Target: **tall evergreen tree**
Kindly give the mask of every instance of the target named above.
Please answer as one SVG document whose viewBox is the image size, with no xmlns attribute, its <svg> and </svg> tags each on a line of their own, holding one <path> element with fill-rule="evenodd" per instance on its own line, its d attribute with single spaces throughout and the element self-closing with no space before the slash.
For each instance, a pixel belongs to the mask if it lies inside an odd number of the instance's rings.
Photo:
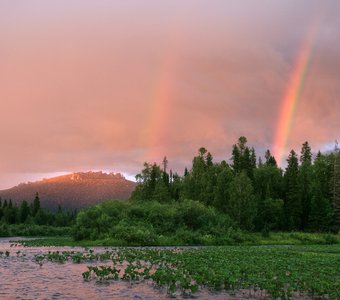
<svg viewBox="0 0 340 300">
<path fill-rule="evenodd" d="M 0 222 L 3 216 L 3 213 L 2 200 L 0 196 Z"/>
<path fill-rule="evenodd" d="M 274 156 L 272 156 L 270 150 L 268 149 L 265 153 L 265 164 L 269 166 L 272 166 L 277 167 L 277 163 Z"/>
<path fill-rule="evenodd" d="M 330 198 L 329 183 L 330 171 L 329 164 L 326 157 L 320 154 L 318 155 L 312 168 L 311 195 L 310 215 L 309 217 L 308 228 L 313 231 L 328 231 L 331 229 L 332 219 L 332 210 Z"/>
<path fill-rule="evenodd" d="M 336 232 L 340 232 L 340 152 L 338 148 L 336 143 L 335 154 L 334 152 L 331 156 L 331 176 L 330 185 L 332 204 L 334 216 L 333 221 L 334 231 Z"/>
<path fill-rule="evenodd" d="M 182 178 L 176 173 L 175 172 L 172 176 L 172 179 L 170 189 L 171 198 L 177 201 L 180 199 L 180 195 L 182 188 Z"/>
<path fill-rule="evenodd" d="M 301 213 L 301 229 L 303 230 L 307 228 L 310 211 L 311 201 L 312 196 L 311 195 L 311 186 L 312 164 L 312 155 L 311 148 L 307 140 L 302 146 L 300 160 L 301 163 L 299 173 L 299 186 L 302 212 Z"/>
<path fill-rule="evenodd" d="M 27 201 L 23 200 L 20 206 L 19 211 L 19 222 L 21 223 L 25 223 L 30 213 L 30 209 L 28 204 Z"/>
<path fill-rule="evenodd" d="M 254 147 L 252 147 L 250 153 L 250 157 L 251 165 L 252 169 L 255 169 L 257 167 L 256 164 L 256 155 Z"/>
<path fill-rule="evenodd" d="M 12 200 L 10 199 L 7 206 L 4 209 L 4 218 L 6 223 L 10 224 L 14 224 L 16 223 L 17 215 L 17 210 L 18 210 L 16 205 L 13 205 Z"/>
<path fill-rule="evenodd" d="M 312 161 L 312 154 L 310 145 L 309 144 L 307 140 L 306 142 L 304 142 L 302 146 L 300 160 L 301 164 L 307 164 L 311 165 Z"/>
<path fill-rule="evenodd" d="M 282 200 L 278 201 L 277 199 L 284 199 L 284 193 L 282 170 L 273 165 L 269 165 L 265 164 L 254 171 L 254 189 L 256 201 L 257 208 L 257 212 L 258 212 L 254 221 L 256 229 L 262 231 L 266 225 L 268 229 L 281 229 L 283 219 L 282 215 L 282 211 L 277 211 L 283 208 L 280 204 Z M 270 211 L 272 207 L 273 211 Z M 275 214 L 275 218 L 271 218 L 274 216 Z"/>
<path fill-rule="evenodd" d="M 40 200 L 38 192 L 37 191 L 33 202 L 32 213 L 32 215 L 35 216 L 37 214 L 41 207 L 40 206 Z"/>
<path fill-rule="evenodd" d="M 247 145 L 246 147 L 247 141 L 246 137 L 242 136 L 239 139 L 237 144 L 233 145 L 232 156 L 232 165 L 233 169 L 236 174 L 244 171 L 250 179 L 253 179 L 253 171 L 255 167 L 256 169 L 256 160 L 255 149 L 250 149 Z"/>
<path fill-rule="evenodd" d="M 299 170 L 298 159 L 296 154 L 294 150 L 291 150 L 290 154 L 287 160 L 288 164 L 284 177 L 285 181 L 285 194 L 284 205 L 286 224 L 286 229 L 291 230 L 299 230 L 301 227 L 301 217 L 302 211 L 300 195 L 301 195 L 299 187 Z"/>
<path fill-rule="evenodd" d="M 153 199 L 153 195 L 158 181 L 164 181 L 163 173 L 159 166 L 155 162 L 154 164 L 144 163 L 144 168 L 141 173 L 136 175 L 137 184 L 136 188 L 132 194 L 131 199 L 139 201 L 149 201 Z"/>
<path fill-rule="evenodd" d="M 192 164 L 192 168 L 190 172 L 190 176 L 187 176 L 184 181 L 184 198 L 195 200 L 203 201 L 203 195 L 205 183 L 204 178 L 205 180 L 205 175 L 207 168 L 207 150 L 203 147 L 201 147 L 198 152 L 198 156 L 194 157 Z"/>
</svg>

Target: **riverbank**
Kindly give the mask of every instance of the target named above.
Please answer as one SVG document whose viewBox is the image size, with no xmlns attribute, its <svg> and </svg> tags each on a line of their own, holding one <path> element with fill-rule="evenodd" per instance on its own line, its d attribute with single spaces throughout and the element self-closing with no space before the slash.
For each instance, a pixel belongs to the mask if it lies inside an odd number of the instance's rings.
<svg viewBox="0 0 340 300">
<path fill-rule="evenodd" d="M 305 245 L 321 245 L 340 244 L 340 236 L 336 234 L 291 232 L 274 232 L 264 236 L 259 233 L 247 233 L 243 232 L 229 237 L 230 238 L 225 240 L 229 242 L 224 245 Z M 143 246 L 138 243 L 131 243 L 129 244 L 123 241 L 110 238 L 98 240 L 80 240 L 76 241 L 72 238 L 68 236 L 60 236 L 58 237 L 39 237 L 28 240 L 19 241 L 25 246 L 69 246 L 73 247 L 78 246 L 87 247 L 102 246 Z M 144 246 L 192 246 L 185 243 L 180 244 L 171 242 L 171 240 L 162 239 L 161 243 L 145 245 Z M 210 244 L 203 244 L 200 246 L 214 246 Z"/>
<path fill-rule="evenodd" d="M 22 236 L 26 237 L 39 236 L 47 236 L 51 237 L 60 236 L 70 236 L 71 232 L 71 227 L 60 227 L 49 225 L 26 224 L 0 224 L 0 237 L 5 237 Z"/>
</svg>

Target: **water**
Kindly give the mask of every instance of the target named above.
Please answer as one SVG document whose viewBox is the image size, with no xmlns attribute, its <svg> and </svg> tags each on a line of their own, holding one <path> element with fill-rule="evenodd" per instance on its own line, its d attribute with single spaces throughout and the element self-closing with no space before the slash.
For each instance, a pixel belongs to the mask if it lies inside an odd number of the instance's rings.
<svg viewBox="0 0 340 300">
<path fill-rule="evenodd" d="M 0 259 L 0 299 L 167 299 L 167 295 L 153 287 L 152 284 L 131 284 L 123 281 L 104 283 L 99 283 L 93 280 L 88 282 L 84 281 L 81 274 L 86 271 L 88 263 L 81 263 L 77 264 L 70 262 L 66 262 L 62 264 L 47 262 L 41 266 L 34 261 L 34 255 L 45 253 L 49 251 L 83 251 L 85 248 L 69 247 L 26 247 L 20 246 L 10 247 L 9 240 L 13 240 L 13 238 L 0 238 L 0 251 L 10 251 L 10 256 L 6 257 L 4 253 Z M 100 247 L 96 248 L 90 247 L 97 252 L 104 252 L 104 248 Z M 16 251 L 22 251 L 17 258 Z"/>
<path fill-rule="evenodd" d="M 152 282 L 130 283 L 123 281 L 119 281 L 99 282 L 95 280 L 88 281 L 84 281 L 81 274 L 87 270 L 88 262 L 76 264 L 68 261 L 62 264 L 46 262 L 41 266 L 34 260 L 34 255 L 46 253 L 49 251 L 84 251 L 84 248 L 78 247 L 24 247 L 20 245 L 11 247 L 10 240 L 14 240 L 14 238 L 0 238 L 0 251 L 5 253 L 0 258 L 0 300 L 15 299 L 89 299 L 93 300 L 100 299 L 170 299 L 165 290 L 161 290 L 155 287 Z M 203 290 L 193 297 L 196 299 L 240 299 L 244 297 L 238 295 L 232 296 L 224 293 L 212 294 L 208 290 Z M 96 253 L 105 252 L 108 248 L 100 247 L 91 247 Z M 5 251 L 10 251 L 10 256 L 6 258 Z M 177 295 L 176 299 L 182 299 L 181 295 Z M 17 257 L 17 251 L 21 251 Z M 100 266 L 106 263 L 100 262 Z M 110 265 L 110 261 L 105 264 Z"/>
</svg>

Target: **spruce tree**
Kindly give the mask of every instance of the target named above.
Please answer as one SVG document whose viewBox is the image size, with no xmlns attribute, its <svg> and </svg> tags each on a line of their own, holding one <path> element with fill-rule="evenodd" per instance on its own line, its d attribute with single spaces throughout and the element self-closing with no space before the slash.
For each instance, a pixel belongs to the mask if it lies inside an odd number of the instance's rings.
<svg viewBox="0 0 340 300">
<path fill-rule="evenodd" d="M 335 153 L 331 156 L 331 178 L 330 185 L 333 213 L 334 217 L 333 218 L 333 230 L 336 232 L 340 232 L 340 153 L 336 145 Z"/>
<path fill-rule="evenodd" d="M 274 156 L 272 156 L 270 150 L 268 149 L 265 154 L 265 161 L 266 159 L 265 164 L 268 166 L 272 166 L 277 167 L 277 163 Z"/>
<path fill-rule="evenodd" d="M 301 229 L 304 230 L 308 224 L 308 220 L 310 212 L 311 198 L 312 198 L 311 191 L 311 186 L 312 164 L 312 157 L 311 148 L 307 140 L 302 146 L 300 160 L 301 163 L 299 173 L 299 184 L 301 203 L 302 214 L 301 215 Z"/>
<path fill-rule="evenodd" d="M 40 209 L 41 208 L 40 205 L 40 201 L 38 192 L 37 191 L 33 202 L 32 213 L 33 216 L 37 216 L 36 215 Z"/>
<path fill-rule="evenodd" d="M 2 200 L 0 196 L 0 223 L 1 221 L 1 220 L 3 216 L 3 215 Z"/>
<path fill-rule="evenodd" d="M 201 147 L 198 152 L 198 156 L 194 157 L 192 165 L 192 169 L 190 173 L 190 179 L 191 179 L 189 184 L 191 185 L 190 191 L 190 195 L 189 199 L 201 201 L 203 201 L 203 194 L 205 182 L 205 175 L 207 167 L 207 162 L 206 164 L 207 158 L 207 150 L 203 147 Z"/>
<path fill-rule="evenodd" d="M 23 200 L 20 206 L 19 211 L 19 222 L 21 223 L 25 223 L 30 213 L 30 209 L 28 204 L 27 201 Z"/>
<path fill-rule="evenodd" d="M 311 195 L 310 213 L 308 223 L 308 228 L 313 231 L 328 231 L 331 229 L 332 219 L 332 210 L 330 198 L 329 183 L 330 171 L 329 164 L 327 158 L 320 153 L 317 157 L 312 168 Z"/>
<path fill-rule="evenodd" d="M 242 136 L 239 139 L 237 144 L 233 145 L 232 156 L 232 166 L 235 173 L 236 174 L 244 171 L 251 180 L 253 180 L 253 171 L 256 167 L 256 158 L 255 151 L 253 148 L 251 149 L 247 146 L 246 145 L 247 141 L 246 137 Z"/>
<path fill-rule="evenodd" d="M 284 201 L 285 221 L 285 225 L 286 229 L 291 230 L 297 230 L 301 229 L 301 219 L 302 211 L 299 184 L 299 170 L 298 159 L 296 154 L 294 150 L 291 150 L 290 154 L 287 160 L 288 164 L 284 177 L 285 181 L 285 197 Z"/>
<path fill-rule="evenodd" d="M 279 229 L 282 223 L 282 212 L 278 213 L 276 217 L 271 221 L 269 221 L 273 215 L 277 213 L 278 206 L 280 206 L 276 204 L 282 202 L 282 200 L 278 202 L 277 199 L 283 199 L 284 198 L 283 191 L 283 181 L 282 170 L 272 165 L 266 164 L 254 170 L 254 188 L 257 208 L 257 212 L 258 212 L 254 221 L 256 230 L 262 231 L 265 227 Z M 275 213 L 270 211 L 270 207 L 274 207 L 272 208 L 275 209 Z"/>
</svg>

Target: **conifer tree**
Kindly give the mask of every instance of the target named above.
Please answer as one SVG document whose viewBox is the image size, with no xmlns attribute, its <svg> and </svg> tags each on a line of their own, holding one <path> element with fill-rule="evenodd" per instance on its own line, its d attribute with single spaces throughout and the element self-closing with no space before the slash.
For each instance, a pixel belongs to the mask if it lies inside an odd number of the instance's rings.
<svg viewBox="0 0 340 300">
<path fill-rule="evenodd" d="M 250 157 L 251 165 L 252 169 L 255 169 L 256 167 L 256 155 L 254 147 L 252 147 L 250 153 Z"/>
<path fill-rule="evenodd" d="M 2 200 L 0 196 L 0 222 L 3 216 Z"/>
<path fill-rule="evenodd" d="M 264 165 L 254 170 L 254 189 L 256 201 L 257 209 L 257 214 L 254 221 L 256 230 L 262 231 L 266 225 L 270 229 L 279 229 L 282 224 L 283 218 L 280 203 L 283 201 L 278 199 L 284 199 L 283 188 L 283 181 L 282 170 L 276 167 L 276 166 L 264 164 Z M 270 211 L 271 206 L 276 212 Z M 275 218 L 271 219 L 275 213 Z"/>
<path fill-rule="evenodd" d="M 310 213 L 308 225 L 308 228 L 313 231 L 328 231 L 331 229 L 332 217 L 332 210 L 330 198 L 329 187 L 329 172 L 330 174 L 329 164 L 326 157 L 320 154 L 317 157 L 312 168 L 312 181 Z"/>
<path fill-rule="evenodd" d="M 301 203 L 301 210 L 302 208 L 301 217 L 301 229 L 304 230 L 308 224 L 308 220 L 310 212 L 311 198 L 312 198 L 311 191 L 311 186 L 312 164 L 312 157 L 311 148 L 307 140 L 302 146 L 300 160 L 301 163 L 299 173 L 299 184 Z"/>
<path fill-rule="evenodd" d="M 299 181 L 298 176 L 299 172 L 298 159 L 296 154 L 294 150 L 291 150 L 290 154 L 287 160 L 288 164 L 284 177 L 285 181 L 285 194 L 284 204 L 286 229 L 291 230 L 299 230 L 301 227 L 301 216 L 302 212 L 300 195 L 301 195 L 299 187 Z"/>
<path fill-rule="evenodd" d="M 33 216 L 37 216 L 36 215 L 40 209 L 40 201 L 38 192 L 37 191 L 33 202 L 32 213 Z"/>
<path fill-rule="evenodd" d="M 232 156 L 232 166 L 235 173 L 236 174 L 245 171 L 247 175 L 250 179 L 253 179 L 253 171 L 255 167 L 256 169 L 256 158 L 255 151 L 253 148 L 251 149 L 247 146 L 246 145 L 247 141 L 246 137 L 242 136 L 239 139 L 237 144 L 233 145 Z"/>
<path fill-rule="evenodd" d="M 331 156 L 331 178 L 330 183 L 331 195 L 333 211 L 334 215 L 333 220 L 334 221 L 333 228 L 335 232 L 340 232 L 340 152 L 336 143 L 335 151 Z"/>
<path fill-rule="evenodd" d="M 187 190 L 191 192 L 189 193 L 191 194 L 187 195 L 189 199 L 202 201 L 203 199 L 202 195 L 203 195 L 204 188 L 205 182 L 204 180 L 207 167 L 207 150 L 203 147 L 201 147 L 198 152 L 198 156 L 194 157 L 192 165 L 192 169 L 190 173 L 190 180 L 188 183 L 191 187 Z"/>
<path fill-rule="evenodd" d="M 28 205 L 27 201 L 23 200 L 20 206 L 19 211 L 19 222 L 24 224 L 27 219 L 30 213 L 29 205 Z"/>
<path fill-rule="evenodd" d="M 268 149 L 265 154 L 265 164 L 268 165 L 272 166 L 277 167 L 277 163 L 274 156 L 272 156 L 270 150 Z"/>
<path fill-rule="evenodd" d="M 182 188 L 182 178 L 176 173 L 175 172 L 172 176 L 172 179 L 170 189 L 171 198 L 177 201 L 180 199 L 180 195 Z"/>
<path fill-rule="evenodd" d="M 4 209 L 4 216 L 5 222 L 7 222 L 9 224 L 14 224 L 16 223 L 17 213 L 17 206 L 15 205 L 13 205 L 11 198 L 8 203 Z M 5 202 L 6 204 L 6 201 Z"/>
</svg>

